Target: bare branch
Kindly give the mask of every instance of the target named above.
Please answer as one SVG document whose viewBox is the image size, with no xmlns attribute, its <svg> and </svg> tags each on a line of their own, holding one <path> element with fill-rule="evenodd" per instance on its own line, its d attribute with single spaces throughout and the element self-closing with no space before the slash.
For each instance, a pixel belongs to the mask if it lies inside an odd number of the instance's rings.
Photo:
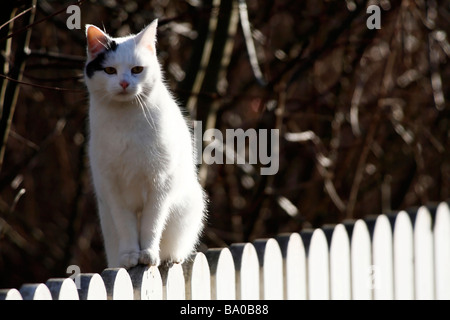
<svg viewBox="0 0 450 320">
<path fill-rule="evenodd" d="M 85 92 L 85 90 L 75 89 L 71 89 L 58 87 L 50 86 L 39 85 L 37 84 L 20 81 L 12 78 L 5 75 L 0 74 L 0 78 L 3 78 L 9 81 L 11 81 L 19 84 L 26 85 L 42 89 L 52 90 L 59 91 L 78 92 Z"/>
<path fill-rule="evenodd" d="M 86 0 L 80 0 L 76 2 L 71 4 L 57 11 L 52 14 L 47 16 L 20 29 L 16 31 L 11 33 L 5 37 L 1 39 L 0 38 L 0 42 L 2 42 L 23 32 L 35 26 L 36 25 L 48 20 L 49 19 L 55 16 L 64 12 L 66 12 L 67 8 L 71 5 L 76 5 L 80 6 Z"/>
<path fill-rule="evenodd" d="M 31 10 L 35 9 L 35 5 L 33 5 L 33 6 L 23 11 L 19 14 L 15 16 L 0 26 L 0 30 L 1 29 L 21 16 Z"/>
<path fill-rule="evenodd" d="M 239 7 L 240 19 L 243 32 L 248 55 L 253 72 L 256 79 L 261 86 L 266 86 L 267 84 L 266 80 L 265 80 L 260 68 L 253 39 L 249 20 L 247 6 L 245 0 L 239 0 Z"/>
</svg>

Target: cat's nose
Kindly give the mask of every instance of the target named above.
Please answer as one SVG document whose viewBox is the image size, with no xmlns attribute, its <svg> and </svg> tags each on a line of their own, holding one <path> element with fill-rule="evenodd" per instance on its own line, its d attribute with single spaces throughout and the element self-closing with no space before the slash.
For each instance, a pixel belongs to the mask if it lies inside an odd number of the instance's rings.
<svg viewBox="0 0 450 320">
<path fill-rule="evenodd" d="M 122 81 L 121 80 L 120 85 L 123 89 L 126 89 L 129 85 L 130 84 L 126 81 Z"/>
</svg>

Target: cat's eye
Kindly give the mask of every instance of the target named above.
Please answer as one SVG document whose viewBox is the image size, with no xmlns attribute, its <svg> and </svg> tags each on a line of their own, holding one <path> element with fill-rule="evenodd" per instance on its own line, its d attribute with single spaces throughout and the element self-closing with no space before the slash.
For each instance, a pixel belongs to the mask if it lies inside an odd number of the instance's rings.
<svg viewBox="0 0 450 320">
<path fill-rule="evenodd" d="M 132 68 L 131 67 L 131 72 L 134 74 L 138 74 L 142 72 L 144 68 L 145 67 L 140 66 L 136 66 Z"/>
<path fill-rule="evenodd" d="M 111 67 L 105 67 L 104 69 L 105 73 L 112 75 L 110 74 L 116 74 L 117 72 L 115 68 Z"/>
</svg>

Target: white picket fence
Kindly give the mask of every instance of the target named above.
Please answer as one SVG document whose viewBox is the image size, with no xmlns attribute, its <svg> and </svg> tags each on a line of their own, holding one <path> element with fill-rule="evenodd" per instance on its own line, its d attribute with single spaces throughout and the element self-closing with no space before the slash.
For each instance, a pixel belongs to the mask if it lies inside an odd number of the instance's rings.
<svg viewBox="0 0 450 320">
<path fill-rule="evenodd" d="M 190 261 L 170 268 L 138 266 L 127 271 L 123 269 L 106 269 L 100 274 L 79 274 L 74 278 L 55 278 L 39 284 L 25 284 L 19 289 L 0 289 L 0 299 L 55 300 L 108 300 L 199 299 L 237 300 L 258 299 L 450 299 L 450 212 L 448 203 L 442 202 L 436 207 L 422 207 L 410 212 L 402 211 L 396 214 L 385 214 L 331 226 L 289 234 L 282 234 L 275 238 L 257 240 L 252 243 L 236 243 L 227 248 L 210 249 L 205 253 L 196 253 Z"/>
</svg>

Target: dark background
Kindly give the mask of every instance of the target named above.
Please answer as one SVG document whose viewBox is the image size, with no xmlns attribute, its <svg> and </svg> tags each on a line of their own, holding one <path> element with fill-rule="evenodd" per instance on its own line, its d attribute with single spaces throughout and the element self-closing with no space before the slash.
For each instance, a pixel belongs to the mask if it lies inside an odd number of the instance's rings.
<svg viewBox="0 0 450 320">
<path fill-rule="evenodd" d="M 1 78 L 1 133 L 0 210 L 0 288 L 17 287 L 26 282 L 45 282 L 49 277 L 67 276 L 66 267 L 77 264 L 83 272 L 101 272 L 106 266 L 86 152 L 87 95 L 82 76 L 85 52 L 84 23 L 95 24 L 114 36 L 136 33 L 155 18 L 159 18 L 158 53 L 168 84 L 183 107 L 193 104 L 192 118 L 203 121 L 203 128 L 280 129 L 280 169 L 275 176 L 260 176 L 258 164 L 247 172 L 239 165 L 210 165 L 201 167 L 202 181 L 210 198 L 209 215 L 200 250 L 323 225 L 445 200 L 450 197 L 450 74 L 449 61 L 450 1 L 388 1 L 246 0 L 247 8 L 238 9 L 238 1 L 98 0 L 81 0 L 81 30 L 68 30 L 66 7 L 75 2 L 38 0 L 33 14 L 32 9 L 0 29 L 1 73 L 11 79 Z M 33 0 L 1 2 L 1 25 L 32 6 Z M 366 8 L 370 3 L 381 7 L 381 30 L 368 30 Z M 246 45 L 240 13 L 249 15 L 251 43 Z M 251 67 L 249 56 L 257 59 L 262 75 L 258 76 Z M 247 49 L 247 45 L 256 47 L 256 57 Z"/>
</svg>

